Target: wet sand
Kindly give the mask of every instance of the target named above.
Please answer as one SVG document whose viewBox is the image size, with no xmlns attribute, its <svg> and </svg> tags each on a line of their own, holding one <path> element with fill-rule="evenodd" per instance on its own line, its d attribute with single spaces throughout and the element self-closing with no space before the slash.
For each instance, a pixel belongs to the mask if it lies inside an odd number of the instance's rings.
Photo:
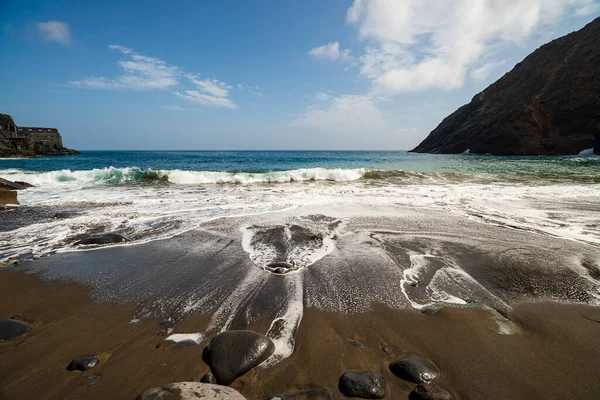
<svg viewBox="0 0 600 400">
<path fill-rule="evenodd" d="M 600 307 L 546 302 L 512 304 L 510 318 L 518 325 L 515 335 L 500 335 L 488 311 L 445 308 L 433 315 L 425 315 L 413 310 L 394 309 L 377 303 L 368 311 L 352 315 L 306 308 L 296 338 L 296 347 L 292 356 L 269 368 L 258 367 L 232 384 L 248 399 L 265 399 L 274 395 L 315 388 L 328 388 L 337 399 L 342 397 L 337 388 L 338 377 L 347 370 L 380 370 L 386 378 L 389 398 L 406 398 L 414 386 L 395 377 L 389 372 L 388 363 L 408 355 L 419 355 L 433 360 L 442 370 L 436 384 L 447 388 L 458 399 L 599 399 L 600 395 L 597 361 L 600 357 Z M 156 348 L 165 336 L 165 329 L 156 318 L 130 323 L 136 305 L 93 302 L 88 287 L 66 282 L 42 281 L 39 276 L 6 269 L 0 272 L 0 318 L 4 319 L 18 313 L 35 327 L 33 331 L 13 340 L 0 343 L 0 398 L 6 400 L 30 398 L 41 399 L 80 399 L 133 398 L 149 387 L 200 378 L 208 369 L 201 357 L 203 346 L 183 347 L 166 344 Z M 192 312 L 175 326 L 175 332 L 196 332 L 204 330 L 211 316 Z M 86 355 L 101 355 L 101 364 L 86 372 L 70 372 L 65 369 L 73 358 Z M 249 328 L 265 334 L 269 326 L 270 319 L 253 322 Z M 351 344 L 351 340 L 361 342 L 364 347 Z M 247 328 L 234 323 L 231 328 Z M 390 347 L 386 353 L 381 346 Z"/>
</svg>

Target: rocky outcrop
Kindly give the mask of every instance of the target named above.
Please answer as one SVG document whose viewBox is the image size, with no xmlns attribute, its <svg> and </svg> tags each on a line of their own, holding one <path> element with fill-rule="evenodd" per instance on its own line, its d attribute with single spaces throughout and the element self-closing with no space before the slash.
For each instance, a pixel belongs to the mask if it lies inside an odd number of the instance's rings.
<svg viewBox="0 0 600 400">
<path fill-rule="evenodd" d="M 600 18 L 597 18 L 582 29 L 555 40 L 537 49 L 496 82 L 474 97 L 469 104 L 465 105 L 443 120 L 413 152 L 428 153 L 461 153 L 468 150 L 472 153 L 489 153 L 495 155 L 560 155 L 577 154 L 584 150 L 594 148 L 595 153 L 600 154 Z"/>
<path fill-rule="evenodd" d="M 56 129 L 50 128 L 37 128 L 17 127 L 11 116 L 6 114 L 0 114 L 0 157 L 30 157 L 38 155 L 55 155 L 78 154 L 78 151 L 64 147 L 62 142 L 62 138 Z"/>
</svg>

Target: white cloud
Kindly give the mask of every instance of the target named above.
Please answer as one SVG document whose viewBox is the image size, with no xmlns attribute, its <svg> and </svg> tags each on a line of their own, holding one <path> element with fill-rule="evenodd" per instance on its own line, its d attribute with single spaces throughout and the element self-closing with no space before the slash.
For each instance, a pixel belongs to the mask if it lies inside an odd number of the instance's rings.
<svg viewBox="0 0 600 400">
<path fill-rule="evenodd" d="M 70 82 L 74 86 L 79 88 L 133 90 L 143 91 L 154 90 L 171 90 L 183 86 L 182 77 L 186 78 L 197 89 L 190 89 L 174 90 L 173 95 L 196 104 L 213 107 L 236 108 L 235 103 L 229 98 L 229 90 L 233 87 L 216 79 L 201 79 L 198 75 L 187 73 L 178 67 L 170 65 L 160 59 L 140 54 L 129 48 L 119 45 L 109 45 L 109 49 L 117 51 L 128 57 L 128 59 L 118 61 L 117 65 L 121 68 L 121 74 L 115 78 L 97 77 L 91 77 Z M 177 106 L 162 106 L 166 109 L 180 111 L 185 109 Z"/>
<path fill-rule="evenodd" d="M 186 74 L 186 76 L 193 84 L 197 86 L 198 90 L 185 90 L 183 93 L 176 91 L 175 95 L 190 102 L 206 106 L 213 107 L 236 108 L 236 105 L 228 98 L 230 86 L 225 83 L 215 79 L 210 79 L 200 80 L 197 75 Z"/>
<path fill-rule="evenodd" d="M 307 53 L 315 58 L 320 59 L 338 60 L 336 59 L 349 60 L 350 58 L 350 50 L 346 49 L 340 50 L 340 46 L 338 42 L 332 42 L 312 49 Z"/>
<path fill-rule="evenodd" d="M 326 104 L 309 108 L 299 115 L 291 125 L 307 128 L 311 130 L 315 130 L 326 134 L 357 135 L 368 137 L 374 133 L 380 133 L 389 131 L 390 127 L 383 114 L 376 104 L 375 100 L 369 96 L 361 95 L 343 95 L 336 97 L 331 97 L 330 101 Z"/>
<path fill-rule="evenodd" d="M 227 97 L 229 94 L 228 88 L 231 88 L 226 83 L 213 79 L 199 80 L 197 76 L 189 74 L 185 76 L 192 81 L 191 82 L 198 86 L 201 90 L 213 96 L 218 97 Z"/>
<path fill-rule="evenodd" d="M 111 79 L 104 77 L 90 77 L 80 80 L 71 82 L 71 84 L 77 87 L 95 89 L 110 89 L 133 90 L 145 91 L 148 90 L 166 90 L 178 85 L 181 71 L 178 67 L 168 65 L 167 63 L 159 59 L 142 55 L 137 53 L 130 49 L 119 45 L 108 45 L 110 49 L 118 51 L 130 58 L 116 62 L 121 69 L 121 75 L 116 78 Z"/>
<path fill-rule="evenodd" d="M 188 111 L 191 109 L 175 105 L 164 105 L 160 108 L 171 111 Z"/>
<path fill-rule="evenodd" d="M 499 66 L 504 64 L 506 62 L 503 60 L 501 61 L 495 61 L 486 63 L 474 69 L 470 72 L 472 78 L 479 81 L 484 80 L 488 77 L 493 70 Z"/>
<path fill-rule="evenodd" d="M 174 92 L 175 95 L 190 102 L 206 106 L 215 107 L 221 107 L 234 109 L 236 106 L 230 99 L 223 97 L 219 97 L 210 95 L 197 90 L 186 90 L 182 93 L 178 92 L 179 91 Z"/>
<path fill-rule="evenodd" d="M 324 91 L 323 91 L 316 93 L 315 98 L 316 100 L 322 102 L 327 101 L 333 98 L 334 97 L 330 94 Z"/>
<path fill-rule="evenodd" d="M 63 22 L 54 20 L 49 20 L 51 21 L 37 23 L 37 27 L 39 32 L 45 41 L 56 42 L 68 47 L 71 43 L 71 33 L 69 25 Z"/>
<path fill-rule="evenodd" d="M 357 27 L 359 37 L 369 43 L 360 59 L 360 73 L 373 82 L 374 89 L 380 93 L 414 92 L 432 88 L 453 89 L 463 85 L 468 72 L 477 80 L 491 70 L 492 66 L 482 63 L 483 58 L 503 46 L 521 43 L 542 27 L 571 15 L 594 12 L 594 0 L 452 0 L 440 5 L 439 0 L 355 0 L 347 13 L 347 21 Z"/>
</svg>

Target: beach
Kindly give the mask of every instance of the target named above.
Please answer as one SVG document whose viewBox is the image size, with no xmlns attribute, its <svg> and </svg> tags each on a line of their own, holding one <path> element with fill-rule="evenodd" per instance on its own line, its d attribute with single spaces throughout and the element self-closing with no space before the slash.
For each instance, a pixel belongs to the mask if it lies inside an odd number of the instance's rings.
<svg viewBox="0 0 600 400">
<path fill-rule="evenodd" d="M 399 310 L 377 305 L 367 312 L 351 315 L 308 309 L 296 337 L 297 346 L 294 354 L 273 368 L 256 368 L 231 385 L 249 399 L 266 399 L 274 395 L 319 388 L 329 388 L 337 399 L 342 397 L 337 390 L 338 377 L 344 370 L 379 370 L 386 376 L 389 398 L 406 398 L 415 385 L 396 378 L 388 370 L 388 363 L 406 355 L 417 354 L 435 361 L 442 372 L 436 383 L 448 389 L 459 399 L 516 399 L 536 398 L 559 399 L 597 399 L 600 393 L 596 365 L 600 350 L 597 345 L 597 336 L 600 330 L 600 310 L 596 307 L 545 302 L 515 303 L 511 317 L 518 327 L 515 335 L 498 335 L 496 325 L 487 312 L 474 310 L 444 309 L 433 315 L 424 315 L 411 310 Z M 157 319 L 149 319 L 132 325 L 129 321 L 135 305 L 92 302 L 87 288 L 71 283 L 42 281 L 39 276 L 3 270 L 0 285 L 0 315 L 5 316 L 18 312 L 36 328 L 24 337 L 0 344 L 2 398 L 76 399 L 87 398 L 133 398 L 150 387 L 181 381 L 199 380 L 209 369 L 202 361 L 201 346 L 187 347 L 166 344 L 156 348 L 166 336 Z M 85 354 L 101 354 L 105 357 L 95 369 L 84 372 L 68 372 L 66 367 L 73 357 Z M 206 316 L 192 314 L 177 325 L 177 331 L 194 331 L 207 325 Z M 257 321 L 249 327 L 261 332 L 269 325 L 264 321 Z M 364 347 L 349 342 L 359 341 Z M 381 346 L 390 348 L 386 353 Z"/>
<path fill-rule="evenodd" d="M 595 180 L 596 156 L 563 158 L 564 169 L 581 166 L 580 173 L 564 177 L 547 172 L 556 168 L 557 159 L 508 161 L 461 155 L 442 162 L 461 171 L 408 171 L 401 169 L 348 168 L 378 157 L 389 161 L 390 153 L 352 156 L 351 165 L 340 164 L 338 154 L 330 167 L 272 172 L 217 172 L 122 168 L 64 170 L 59 160 L 51 171 L 8 168 L 1 174 L 37 185 L 19 192 L 20 206 L 1 211 L 0 319 L 17 318 L 33 328 L 27 333 L 0 343 L 0 396 L 4 398 L 134 398 L 149 388 L 184 381 L 199 381 L 210 369 L 203 350 L 222 332 L 251 330 L 267 337 L 273 349 L 260 364 L 229 384 L 248 399 L 264 399 L 296 392 L 327 390 L 332 398 L 344 398 L 338 380 L 349 370 L 381 373 L 387 398 L 407 398 L 417 384 L 396 377 L 389 364 L 413 355 L 435 363 L 440 375 L 432 382 L 458 399 L 597 398 L 600 394 L 594 364 L 600 354 L 595 339 L 600 331 L 600 223 L 600 189 Z M 74 358 L 95 356 L 98 364 L 83 372 L 66 370 Z M 399 162 L 419 162 L 401 153 Z M 239 155 L 244 161 L 256 157 L 252 153 Z M 84 154 L 76 164 L 87 162 Z"/>
</svg>

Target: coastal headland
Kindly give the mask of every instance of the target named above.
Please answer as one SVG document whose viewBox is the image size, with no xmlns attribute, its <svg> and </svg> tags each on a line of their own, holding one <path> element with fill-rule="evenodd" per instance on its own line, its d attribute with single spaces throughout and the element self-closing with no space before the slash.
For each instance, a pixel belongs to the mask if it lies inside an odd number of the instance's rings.
<svg viewBox="0 0 600 400">
<path fill-rule="evenodd" d="M 64 147 L 61 136 L 56 128 L 34 127 L 27 127 L 17 126 L 10 115 L 6 114 L 0 114 L 0 158 L 13 157 L 32 157 L 38 155 L 58 155 L 79 154 L 78 151 Z"/>
</svg>

